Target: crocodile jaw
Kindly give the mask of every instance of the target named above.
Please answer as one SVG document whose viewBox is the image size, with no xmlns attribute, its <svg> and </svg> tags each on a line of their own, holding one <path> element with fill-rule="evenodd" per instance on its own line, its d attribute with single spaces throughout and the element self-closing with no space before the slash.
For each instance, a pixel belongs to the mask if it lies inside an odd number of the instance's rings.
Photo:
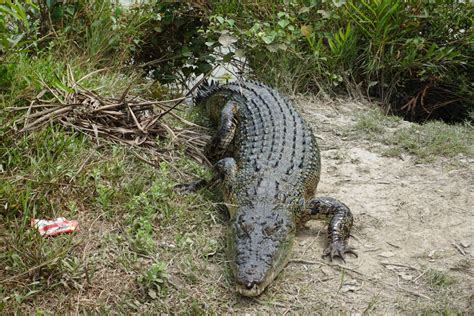
<svg viewBox="0 0 474 316">
<path fill-rule="evenodd" d="M 284 238 L 279 245 L 278 250 L 274 254 L 272 262 L 264 271 L 264 276 L 260 282 L 255 282 L 250 290 L 242 281 L 236 281 L 236 292 L 243 296 L 250 297 L 254 297 L 258 296 L 264 292 L 267 287 L 268 287 L 284 268 L 287 264 L 289 260 L 293 243 L 295 238 L 294 231 L 290 231 L 284 237 Z M 236 272 L 241 268 L 237 265 L 233 265 L 234 272 L 234 276 L 237 278 L 238 273 Z M 235 262 L 235 257 L 231 254 L 235 254 L 231 250 L 230 256 L 231 262 Z"/>
<path fill-rule="evenodd" d="M 268 275 L 267 273 L 267 277 L 264 283 L 258 284 L 254 284 L 254 285 L 251 289 L 247 289 L 246 287 L 241 284 L 237 283 L 236 286 L 236 292 L 243 296 L 250 297 L 256 297 L 260 295 L 266 288 L 275 278 L 278 275 L 276 274 L 273 269 Z"/>
</svg>

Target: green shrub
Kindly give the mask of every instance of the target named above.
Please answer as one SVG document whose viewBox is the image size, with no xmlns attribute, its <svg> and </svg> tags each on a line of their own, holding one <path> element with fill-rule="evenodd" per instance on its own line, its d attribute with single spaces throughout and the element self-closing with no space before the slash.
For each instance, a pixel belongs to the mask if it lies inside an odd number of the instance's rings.
<svg viewBox="0 0 474 316">
<path fill-rule="evenodd" d="M 193 74 L 198 75 L 210 71 L 213 58 L 210 54 L 212 49 L 206 44 L 206 38 L 200 33 L 201 29 L 206 27 L 207 23 L 204 13 L 200 7 L 186 2 L 159 2 L 142 6 L 153 18 L 147 20 L 141 27 L 143 32 L 139 39 L 139 46 L 134 57 L 135 62 L 144 63 L 145 72 L 164 84 L 180 79 L 184 79 Z"/>
<path fill-rule="evenodd" d="M 235 3 L 214 5 L 207 36 L 214 39 L 215 46 L 224 45 L 219 39 L 225 34 L 228 42 L 230 37 L 236 47 L 244 51 L 254 76 L 287 90 L 334 93 L 351 90 L 356 87 L 368 95 L 379 99 L 395 113 L 417 121 L 434 118 L 453 120 L 469 119 L 469 113 L 474 110 L 474 90 L 472 85 L 474 74 L 472 59 L 474 47 L 472 34 L 473 4 L 468 2 L 450 1 L 439 3 L 416 0 L 405 1 L 379 0 L 355 1 L 302 1 L 295 0 L 282 3 L 262 1 L 259 5 Z"/>
<path fill-rule="evenodd" d="M 13 0 L 5 0 L 0 5 L 0 56 L 7 52 L 9 50 L 15 48 L 20 48 L 29 42 L 33 42 L 35 34 L 35 26 L 30 17 L 37 12 L 38 7 L 30 0 L 23 1 Z"/>
</svg>

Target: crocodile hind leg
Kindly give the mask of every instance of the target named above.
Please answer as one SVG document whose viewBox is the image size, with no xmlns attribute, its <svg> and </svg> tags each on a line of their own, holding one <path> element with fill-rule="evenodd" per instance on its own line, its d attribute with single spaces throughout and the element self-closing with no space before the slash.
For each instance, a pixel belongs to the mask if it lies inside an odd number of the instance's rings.
<svg viewBox="0 0 474 316">
<path fill-rule="evenodd" d="M 349 253 L 357 256 L 354 250 L 347 245 L 347 240 L 349 237 L 353 222 L 353 217 L 349 208 L 343 203 L 334 198 L 326 197 L 319 197 L 311 199 L 306 203 L 307 207 L 306 212 L 308 220 L 314 218 L 328 218 L 329 219 L 328 231 L 329 245 L 323 252 L 323 257 L 329 257 L 331 260 L 335 257 L 340 257 L 344 262 L 344 254 Z"/>
</svg>

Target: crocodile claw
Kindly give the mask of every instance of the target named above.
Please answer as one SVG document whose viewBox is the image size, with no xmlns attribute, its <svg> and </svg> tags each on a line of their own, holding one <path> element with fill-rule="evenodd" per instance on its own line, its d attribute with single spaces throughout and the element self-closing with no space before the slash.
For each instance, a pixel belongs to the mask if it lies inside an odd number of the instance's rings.
<svg viewBox="0 0 474 316">
<path fill-rule="evenodd" d="M 203 179 L 199 180 L 197 180 L 190 183 L 186 183 L 180 184 L 174 186 L 174 191 L 175 191 L 182 194 L 187 194 L 196 192 L 201 188 L 207 185 L 207 181 Z"/>
<path fill-rule="evenodd" d="M 347 244 L 343 241 L 337 240 L 339 241 L 335 241 L 331 242 L 329 246 L 324 250 L 323 254 L 323 258 L 328 257 L 329 257 L 331 261 L 336 257 L 339 257 L 345 264 L 345 260 L 344 256 L 346 253 L 354 255 L 356 257 L 358 257 L 357 253 L 353 249 L 346 245 Z"/>
</svg>

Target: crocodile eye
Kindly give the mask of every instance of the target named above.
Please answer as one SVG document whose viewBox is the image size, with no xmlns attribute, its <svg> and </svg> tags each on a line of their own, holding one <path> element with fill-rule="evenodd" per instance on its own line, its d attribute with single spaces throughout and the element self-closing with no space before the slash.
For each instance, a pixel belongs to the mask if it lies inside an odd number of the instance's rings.
<svg viewBox="0 0 474 316">
<path fill-rule="evenodd" d="M 247 223 L 244 221 L 240 221 L 237 226 L 239 226 L 238 227 L 237 231 L 239 236 L 242 237 L 246 235 L 248 236 L 253 227 L 253 224 Z"/>
<path fill-rule="evenodd" d="M 278 231 L 279 226 L 274 224 L 274 225 L 265 226 L 263 229 L 263 231 L 266 236 L 270 236 L 274 234 L 274 233 Z"/>
</svg>

